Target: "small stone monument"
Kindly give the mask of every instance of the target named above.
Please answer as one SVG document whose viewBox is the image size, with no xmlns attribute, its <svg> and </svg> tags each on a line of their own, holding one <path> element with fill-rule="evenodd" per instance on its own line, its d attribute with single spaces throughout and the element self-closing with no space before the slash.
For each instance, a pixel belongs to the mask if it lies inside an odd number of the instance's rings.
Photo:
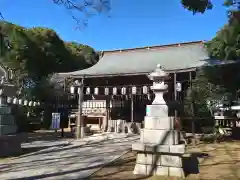
<svg viewBox="0 0 240 180">
<path fill-rule="evenodd" d="M 0 86 L 0 148 L 0 157 L 5 156 L 9 156 L 17 154 L 21 152 L 21 141 L 22 135 L 16 133 L 17 131 L 17 127 L 15 121 L 13 113 L 12 115 L 12 110 L 11 106 L 7 103 L 7 97 L 13 96 L 16 91 L 15 92 L 15 87 L 6 82 L 1 81 Z"/>
<path fill-rule="evenodd" d="M 152 175 L 175 176 L 180 177 L 184 177 L 184 174 L 182 166 L 182 156 L 185 151 L 185 144 L 179 144 L 179 132 L 174 129 L 174 117 L 168 117 L 168 106 L 163 98 L 163 94 L 167 91 L 168 87 L 164 82 L 168 77 L 168 74 L 162 70 L 160 65 L 157 65 L 157 69 L 149 75 L 149 79 L 153 80 L 153 85 L 151 88 L 155 94 L 155 98 L 152 105 L 147 105 L 145 118 L 144 123 L 144 127 L 141 131 L 140 136 L 140 142 L 136 143 L 132 145 L 132 150 L 137 151 L 137 156 L 136 163 L 133 174 Z"/>
</svg>

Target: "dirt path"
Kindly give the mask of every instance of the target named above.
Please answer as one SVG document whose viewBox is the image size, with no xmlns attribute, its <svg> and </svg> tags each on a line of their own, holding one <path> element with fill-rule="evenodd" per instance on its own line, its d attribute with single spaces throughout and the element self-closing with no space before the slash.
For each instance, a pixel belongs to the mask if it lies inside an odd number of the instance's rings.
<svg viewBox="0 0 240 180">
<path fill-rule="evenodd" d="M 217 144 L 210 144 L 200 145 L 197 147 L 189 147 L 187 151 L 193 153 L 205 153 L 206 155 L 205 157 L 199 158 L 200 165 L 199 168 L 200 174 L 191 174 L 185 179 L 192 180 L 236 180 L 240 179 L 240 141 L 235 142 L 229 142 Z M 156 177 L 151 177 L 137 176 L 132 173 L 134 168 L 136 155 L 134 152 L 130 152 L 121 157 L 119 160 L 95 173 L 91 178 L 93 180 L 153 180 L 176 179 L 178 178 Z"/>
</svg>

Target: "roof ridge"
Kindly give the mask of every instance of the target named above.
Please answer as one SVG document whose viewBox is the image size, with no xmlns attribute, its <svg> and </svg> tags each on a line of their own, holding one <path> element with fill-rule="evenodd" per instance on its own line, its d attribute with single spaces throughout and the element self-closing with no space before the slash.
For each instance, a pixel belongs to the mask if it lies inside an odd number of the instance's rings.
<svg viewBox="0 0 240 180">
<path fill-rule="evenodd" d="M 172 47 L 183 46 L 195 44 L 202 44 L 205 42 L 202 40 L 200 41 L 194 41 L 179 43 L 168 44 L 160 45 L 148 46 L 133 48 L 124 49 L 120 49 L 112 50 L 102 51 L 102 53 L 109 53 L 124 52 L 140 50 L 144 50 L 159 48 L 163 48 Z"/>
</svg>

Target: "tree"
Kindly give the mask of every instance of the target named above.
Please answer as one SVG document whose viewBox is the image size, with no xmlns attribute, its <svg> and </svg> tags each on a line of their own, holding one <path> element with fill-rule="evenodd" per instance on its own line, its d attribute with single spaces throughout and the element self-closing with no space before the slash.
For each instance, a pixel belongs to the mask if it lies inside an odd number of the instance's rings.
<svg viewBox="0 0 240 180">
<path fill-rule="evenodd" d="M 69 11 L 72 17 L 76 22 L 77 24 L 77 28 L 79 28 L 87 26 L 89 18 L 97 14 L 109 12 L 111 8 L 111 0 L 53 0 L 51 1 L 57 5 L 62 6 L 63 6 Z M 211 10 L 214 6 L 214 5 L 211 0 L 182 0 L 180 1 L 182 5 L 182 6 L 195 14 L 198 13 L 203 13 L 207 11 L 207 10 Z M 230 17 L 238 17 L 236 18 L 240 19 L 239 8 L 240 10 L 240 0 L 222 0 L 224 6 L 229 7 L 229 9 L 228 13 Z M 4 18 L 1 12 L 0 13 L 0 19 L 4 19 Z"/>
<path fill-rule="evenodd" d="M 22 89 L 29 96 L 37 96 L 44 91 L 37 91 L 38 87 L 42 86 L 49 76 L 57 72 L 66 72 L 73 71 L 86 68 L 91 66 L 98 61 L 98 53 L 94 51 L 91 47 L 72 42 L 65 42 L 59 38 L 59 36 L 53 30 L 46 28 L 31 28 L 27 29 L 10 23 L 5 22 L 1 22 L 0 27 L 5 31 L 6 35 L 11 43 L 11 49 L 10 49 L 4 53 L 2 58 L 1 63 L 10 68 L 14 70 L 15 76 L 13 82 L 17 87 Z"/>
<path fill-rule="evenodd" d="M 215 72 L 211 74 L 211 80 L 215 77 L 221 77 L 221 81 L 218 80 L 218 83 L 229 89 L 232 93 L 235 93 L 240 87 L 239 83 L 240 75 L 239 71 L 240 67 L 240 63 L 238 62 L 240 59 L 240 22 L 236 21 L 234 21 L 224 26 L 217 34 L 214 38 L 206 43 L 206 48 L 208 51 L 209 56 L 214 59 L 217 59 L 223 61 L 237 61 L 237 63 L 230 65 L 228 65 L 228 68 L 216 68 L 211 70 Z M 231 79 L 231 81 L 228 80 Z"/>
<path fill-rule="evenodd" d="M 240 56 L 240 23 L 235 23 L 231 24 L 228 24 L 223 27 L 220 31 L 218 31 L 216 36 L 211 40 L 206 43 L 206 46 L 210 57 L 221 60 L 239 60 Z"/>
<path fill-rule="evenodd" d="M 220 100 L 227 95 L 229 100 L 229 104 L 231 104 L 232 98 L 237 96 L 236 92 L 240 89 L 240 75 L 239 71 L 240 67 L 240 25 L 239 21 L 235 19 L 234 21 L 230 22 L 221 29 L 212 40 L 208 41 L 205 45 L 208 52 L 210 58 L 227 62 L 231 60 L 230 64 L 222 66 L 216 66 L 203 68 L 202 70 L 198 71 L 195 80 L 193 81 L 192 88 L 186 98 L 185 105 L 185 110 L 189 114 L 197 116 L 201 116 L 209 112 L 209 105 L 212 106 L 215 102 Z M 188 108 L 191 106 L 195 107 L 194 109 Z M 207 104 L 208 101 L 211 104 Z"/>
<path fill-rule="evenodd" d="M 240 75 L 239 71 L 240 67 L 240 63 L 238 62 L 240 59 L 240 19 L 236 16 L 235 12 L 239 12 L 240 6 L 240 1 L 229 1 L 224 4 L 231 7 L 238 6 L 234 9 L 231 9 L 229 16 L 229 22 L 223 28 L 219 30 L 214 38 L 206 43 L 205 44 L 207 50 L 210 58 L 214 59 L 228 62 L 229 60 L 237 62 L 235 63 L 222 66 L 205 67 L 198 71 L 197 70 L 196 76 L 192 83 L 192 89 L 189 89 L 186 97 L 184 103 L 186 113 L 191 116 L 201 117 L 204 116 L 209 116 L 211 111 L 217 102 L 223 101 L 224 97 L 228 96 L 228 105 L 230 105 L 232 100 L 236 95 L 237 90 L 240 89 Z M 202 10 L 192 9 L 193 13 L 199 12 L 203 13 L 206 9 L 203 8 L 208 6 L 204 5 Z M 196 7 L 200 7 L 200 4 L 195 6 Z M 211 3 L 210 1 L 207 3 Z"/>
<path fill-rule="evenodd" d="M 207 10 L 212 9 L 213 5 L 211 1 L 212 0 L 181 0 L 181 2 L 184 8 L 188 9 L 188 10 L 193 12 L 194 14 L 197 13 L 203 13 Z"/>
<path fill-rule="evenodd" d="M 188 10 L 193 12 L 194 14 L 197 13 L 203 13 L 207 10 L 208 10 L 212 9 L 214 5 L 213 4 L 211 0 L 181 0 L 181 2 L 184 8 L 188 9 Z M 233 12 L 239 11 L 240 7 L 240 1 L 238 0 L 223 0 L 223 5 L 229 7 L 229 14 L 230 16 L 235 13 Z"/>
<path fill-rule="evenodd" d="M 235 63 L 222 66 L 217 66 L 205 68 L 197 72 L 195 80 L 193 81 L 192 88 L 186 98 L 185 104 L 186 108 L 185 107 L 186 112 L 189 112 L 189 109 L 191 110 L 189 114 L 199 116 L 206 114 L 209 110 L 211 103 L 207 105 L 207 102 L 211 102 L 218 101 L 227 94 L 236 97 L 236 92 L 240 87 L 240 72 L 239 74 L 240 64 L 239 62 L 240 58 L 240 20 L 239 16 L 240 8 L 240 0 L 228 0 L 223 4 L 229 7 L 229 22 L 223 28 L 219 30 L 214 38 L 206 43 L 205 44 L 207 50 L 210 58 L 214 59 L 228 62 L 229 60 L 237 62 Z M 207 0 L 205 1 L 193 1 L 183 0 L 182 2 L 184 6 L 195 13 L 199 12 L 203 13 L 207 9 L 212 7 L 212 2 Z M 190 106 L 195 108 L 188 108 Z"/>
<path fill-rule="evenodd" d="M 79 12 L 84 13 L 85 17 L 89 17 L 97 13 L 99 13 L 108 12 L 111 8 L 110 4 L 111 0 L 53 0 L 54 3 L 65 6 L 69 11 L 76 10 L 74 11 Z M 194 13 L 203 13 L 207 10 L 213 9 L 214 5 L 211 0 L 181 0 L 181 5 L 182 3 L 183 7 Z M 229 7 L 230 13 L 230 14 L 234 11 L 240 9 L 240 1 L 238 0 L 221 0 L 223 1 L 223 5 Z M 78 23 L 82 21 L 82 20 L 76 19 L 74 15 L 73 17 Z M 83 21 L 83 22 L 87 22 L 85 21 Z"/>
<path fill-rule="evenodd" d="M 59 72 L 66 72 L 73 71 L 90 67 L 98 61 L 98 53 L 94 51 L 91 47 L 73 42 L 65 42 L 61 40 L 55 31 L 47 28 L 26 28 L 3 21 L 0 22 L 1 34 L 8 39 L 2 38 L 2 46 L 1 50 L 3 50 L 1 54 L 0 63 L 5 66 L 14 70 L 14 77 L 12 81 L 21 92 L 22 98 L 33 100 L 38 100 L 44 103 L 43 110 L 53 110 L 43 116 L 45 117 L 44 122 L 48 122 L 51 118 L 51 112 L 54 111 L 52 104 L 57 104 L 57 101 L 62 101 L 66 100 L 66 96 L 63 91 L 63 89 L 59 90 L 54 89 L 54 85 L 49 80 L 52 74 Z M 19 125 L 21 125 L 26 114 L 20 109 L 15 111 L 18 115 Z M 10 42 L 11 49 L 6 47 L 6 42 Z"/>
<path fill-rule="evenodd" d="M 192 85 L 192 89 L 186 98 L 185 105 L 185 110 L 190 114 L 196 116 L 203 116 L 209 113 L 209 107 L 207 104 L 209 101 L 211 106 L 217 101 L 221 100 L 226 94 L 230 94 L 232 97 L 236 97 L 236 93 L 239 88 L 240 90 L 240 75 L 239 71 L 240 67 L 240 35 L 240 23 L 231 23 L 223 27 L 212 40 L 205 43 L 208 53 L 210 58 L 214 59 L 228 62 L 229 60 L 237 62 L 222 66 L 216 66 L 203 68 L 202 70 L 198 71 Z M 194 107 L 194 109 L 188 108 L 192 106 Z"/>
<path fill-rule="evenodd" d="M 72 0 L 53 0 L 53 2 L 59 5 L 63 5 L 64 6 L 71 11 L 75 10 L 82 13 L 87 17 L 91 16 L 97 13 L 108 12 L 111 8 L 110 4 L 111 0 L 76 0 L 78 1 Z M 181 0 L 181 5 L 182 3 L 183 7 L 194 13 L 203 13 L 207 10 L 208 10 L 212 9 L 214 5 L 211 0 Z M 240 5 L 240 1 L 238 0 L 223 0 L 223 5 L 224 5 L 231 8 L 230 11 L 234 10 L 239 9 Z M 76 21 L 79 22 L 81 21 Z"/>
<path fill-rule="evenodd" d="M 222 100 L 224 95 L 228 92 L 229 89 L 225 88 L 225 86 L 221 84 L 221 77 L 215 75 L 216 71 L 225 70 L 230 68 L 228 67 L 206 67 L 199 69 L 196 73 L 196 75 L 193 81 L 192 80 L 191 88 L 188 89 L 186 98 L 184 100 L 184 106 L 185 111 L 188 116 L 204 117 L 208 117 L 212 112 L 211 111 L 214 106 Z M 218 74 L 222 74 L 219 71 Z"/>
</svg>

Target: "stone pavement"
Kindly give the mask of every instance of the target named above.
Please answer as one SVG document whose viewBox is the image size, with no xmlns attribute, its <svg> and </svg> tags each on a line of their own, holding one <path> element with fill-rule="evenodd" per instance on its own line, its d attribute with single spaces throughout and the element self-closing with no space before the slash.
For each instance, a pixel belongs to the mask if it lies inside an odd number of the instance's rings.
<svg viewBox="0 0 240 180">
<path fill-rule="evenodd" d="M 130 149 L 133 142 L 139 140 L 139 136 L 134 135 L 128 136 L 123 134 L 119 134 L 105 133 L 106 134 L 95 136 L 89 137 L 82 140 L 51 142 L 45 142 L 45 146 L 49 144 L 50 148 L 45 149 L 32 153 L 21 156 L 22 157 L 13 158 L 3 162 L 0 161 L 0 180 L 21 180 L 25 179 L 32 180 L 34 179 L 49 180 L 84 179 L 99 169 L 102 165 L 112 161 L 120 156 L 125 152 Z M 43 145 L 44 142 L 33 142 L 29 144 L 23 144 L 23 146 L 28 147 L 34 147 Z"/>
</svg>

